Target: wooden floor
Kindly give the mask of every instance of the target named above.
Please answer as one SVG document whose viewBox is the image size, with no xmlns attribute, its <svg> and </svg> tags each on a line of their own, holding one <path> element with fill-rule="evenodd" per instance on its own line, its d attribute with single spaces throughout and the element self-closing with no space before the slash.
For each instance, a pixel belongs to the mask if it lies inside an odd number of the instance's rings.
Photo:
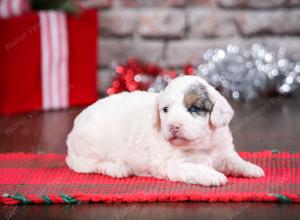
<svg viewBox="0 0 300 220">
<path fill-rule="evenodd" d="M 300 219 L 300 204 L 253 203 L 201 203 L 182 202 L 178 203 L 144 203 L 122 204 L 95 204 L 73 205 L 44 205 L 22 206 L 0 206 L 0 219 L 10 220 L 17 219 L 84 219 L 114 219 L 118 220 L 123 219 L 224 219 L 287 219 Z M 236 113 L 234 119 L 231 124 L 236 148 L 240 151 L 259 151 L 267 149 L 276 149 L 284 151 L 296 152 L 300 150 L 300 97 L 296 98 L 288 98 L 278 97 L 273 99 L 269 98 L 262 99 L 249 103 L 232 103 Z M 66 146 L 65 141 L 67 133 L 70 131 L 74 118 L 83 108 L 74 108 L 70 110 L 44 113 L 37 112 L 33 112 L 12 117 L 0 117 L 0 152 L 28 152 L 45 153 L 49 152 L 58 153 L 66 153 Z"/>
</svg>

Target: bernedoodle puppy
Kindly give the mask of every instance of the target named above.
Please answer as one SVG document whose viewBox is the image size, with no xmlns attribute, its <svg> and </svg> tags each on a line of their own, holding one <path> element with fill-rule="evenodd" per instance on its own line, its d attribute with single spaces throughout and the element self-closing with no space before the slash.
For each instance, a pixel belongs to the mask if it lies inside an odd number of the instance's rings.
<svg viewBox="0 0 300 220">
<path fill-rule="evenodd" d="M 68 153 L 66 161 L 70 169 L 80 173 L 97 173 L 119 178 L 127 177 L 131 175 L 144 176 L 149 176 L 168 179 L 172 181 L 181 181 L 186 183 L 199 184 L 206 186 L 220 186 L 227 182 L 226 175 L 249 177 L 264 177 L 264 172 L 260 167 L 244 160 L 236 153 L 232 141 L 232 136 L 228 125 L 233 116 L 233 110 L 224 97 L 204 80 L 195 76 L 182 76 L 171 81 L 164 91 L 159 94 L 139 91 L 129 93 L 125 92 L 102 99 L 87 108 L 75 119 L 74 126 L 67 139 Z"/>
</svg>

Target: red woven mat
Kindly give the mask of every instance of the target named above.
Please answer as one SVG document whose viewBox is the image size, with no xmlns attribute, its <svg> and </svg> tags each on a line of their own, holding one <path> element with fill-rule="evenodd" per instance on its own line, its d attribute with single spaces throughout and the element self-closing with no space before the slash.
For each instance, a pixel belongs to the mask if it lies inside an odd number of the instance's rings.
<svg viewBox="0 0 300 220">
<path fill-rule="evenodd" d="M 248 153 L 246 152 L 240 153 L 243 158 L 261 166 L 265 170 L 266 177 L 258 179 L 238 178 L 229 177 L 229 181 L 225 186 L 219 187 L 204 187 L 197 185 L 179 183 L 145 177 L 133 177 L 122 179 L 115 179 L 110 177 L 97 174 L 78 174 L 68 169 L 64 161 L 65 156 L 52 154 L 42 155 L 17 153 L 7 154 L 0 154 L 0 203 L 8 204 L 29 203 L 70 203 L 93 202 L 143 202 L 166 201 L 219 201 L 223 202 L 238 201 L 255 201 L 284 202 L 300 202 L 300 153 L 294 154 L 266 151 L 264 152 Z"/>
</svg>

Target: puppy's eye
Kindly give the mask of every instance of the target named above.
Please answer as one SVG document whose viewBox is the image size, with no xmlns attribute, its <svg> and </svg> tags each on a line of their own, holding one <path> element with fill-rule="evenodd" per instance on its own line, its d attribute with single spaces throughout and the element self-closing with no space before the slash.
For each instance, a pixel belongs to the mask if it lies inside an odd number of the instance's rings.
<svg viewBox="0 0 300 220">
<path fill-rule="evenodd" d="M 163 110 L 164 113 L 167 113 L 168 111 L 168 107 L 164 107 Z"/>
<path fill-rule="evenodd" d="M 188 107 L 188 111 L 191 112 L 195 112 L 206 111 L 204 108 L 193 105 L 189 108 Z"/>
</svg>

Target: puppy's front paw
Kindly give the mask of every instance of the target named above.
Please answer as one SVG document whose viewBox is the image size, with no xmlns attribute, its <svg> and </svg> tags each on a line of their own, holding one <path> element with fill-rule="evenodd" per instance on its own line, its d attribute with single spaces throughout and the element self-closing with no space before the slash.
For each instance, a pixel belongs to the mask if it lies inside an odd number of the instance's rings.
<svg viewBox="0 0 300 220">
<path fill-rule="evenodd" d="M 227 178 L 224 174 L 204 165 L 200 164 L 186 163 L 175 163 L 175 165 L 171 163 L 167 170 L 167 176 L 169 180 L 174 181 L 179 181 L 191 184 L 197 184 L 205 186 L 219 186 L 223 185 L 227 182 Z"/>
<path fill-rule="evenodd" d="M 220 186 L 225 185 L 225 184 L 227 181 L 227 177 L 223 174 L 219 172 L 212 170 L 208 172 L 207 171 L 206 175 L 200 175 L 194 178 L 192 178 L 186 181 L 188 183 L 195 184 L 199 184 L 205 186 Z"/>
<path fill-rule="evenodd" d="M 225 185 L 225 184 L 227 181 L 227 177 L 223 174 L 219 172 L 215 171 L 211 171 L 213 172 L 210 172 L 206 178 L 203 178 L 206 180 L 204 185 L 207 186 L 220 186 Z"/>
<path fill-rule="evenodd" d="M 242 169 L 242 176 L 247 177 L 251 177 L 258 178 L 263 177 L 265 176 L 264 172 L 261 167 L 258 166 L 249 162 L 245 162 L 242 166 L 243 166 Z"/>
</svg>

